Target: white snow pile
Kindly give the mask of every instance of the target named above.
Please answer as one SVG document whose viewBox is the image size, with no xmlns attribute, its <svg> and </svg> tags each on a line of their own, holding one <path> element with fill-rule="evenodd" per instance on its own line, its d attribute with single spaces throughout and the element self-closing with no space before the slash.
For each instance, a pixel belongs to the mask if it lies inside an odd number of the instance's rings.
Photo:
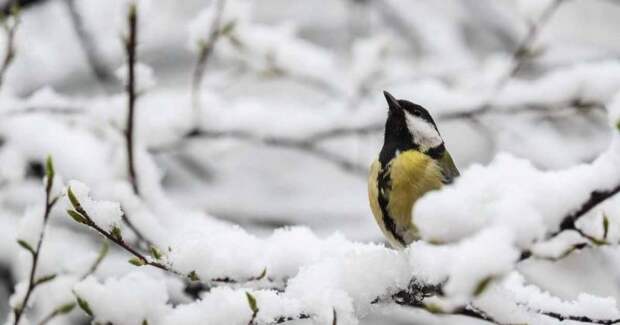
<svg viewBox="0 0 620 325">
<path fill-rule="evenodd" d="M 80 204 L 94 223 L 101 227 L 103 230 L 112 231 L 115 227 L 120 229 L 123 213 L 119 203 L 108 201 L 101 201 L 93 200 L 90 196 L 90 189 L 84 184 L 78 181 L 70 181 L 68 187 L 74 193 Z M 67 198 L 64 200 L 66 209 L 73 209 L 68 197 L 64 197 Z"/>
</svg>

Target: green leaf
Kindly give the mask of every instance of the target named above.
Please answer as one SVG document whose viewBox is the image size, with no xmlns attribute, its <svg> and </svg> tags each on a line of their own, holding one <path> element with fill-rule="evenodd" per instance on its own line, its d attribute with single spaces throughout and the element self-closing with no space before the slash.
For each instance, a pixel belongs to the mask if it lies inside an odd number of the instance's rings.
<svg viewBox="0 0 620 325">
<path fill-rule="evenodd" d="M 36 280 L 34 284 L 36 286 L 40 285 L 47 282 L 51 281 L 57 277 L 57 275 L 55 274 L 49 274 L 51 275 L 44 276 Z"/>
<path fill-rule="evenodd" d="M 53 180 L 53 179 L 55 175 L 55 171 L 52 158 L 51 156 L 47 156 L 46 161 L 46 165 L 45 163 L 46 169 L 46 175 L 48 179 L 49 180 Z"/>
<path fill-rule="evenodd" d="M 67 191 L 67 195 L 70 201 L 70 202 L 75 210 L 80 210 L 81 208 L 80 202 L 79 201 L 72 190 L 71 187 L 68 187 Z"/>
<path fill-rule="evenodd" d="M 74 210 L 67 210 L 68 215 L 74 220 L 79 223 L 87 225 L 89 225 L 88 221 L 83 215 L 78 212 Z"/>
<path fill-rule="evenodd" d="M 200 279 L 197 274 L 196 271 L 192 271 L 188 274 L 188 278 L 193 281 L 200 281 Z"/>
<path fill-rule="evenodd" d="M 608 236 L 609 226 L 609 220 L 607 215 L 605 213 L 603 216 L 603 231 L 604 229 L 603 238 L 604 239 L 606 240 Z"/>
<path fill-rule="evenodd" d="M 486 278 L 479 282 L 474 291 L 473 295 L 476 297 L 483 293 L 488 287 L 488 285 L 492 282 L 493 278 L 493 277 L 490 276 Z"/>
<path fill-rule="evenodd" d="M 21 247 L 27 250 L 32 254 L 35 255 L 35 251 L 34 250 L 30 245 L 29 243 L 23 240 L 19 239 L 17 242 Z"/>
<path fill-rule="evenodd" d="M 236 19 L 231 21 L 227 22 L 220 30 L 220 34 L 223 35 L 227 35 L 231 33 L 234 29 L 237 23 Z"/>
<path fill-rule="evenodd" d="M 264 268 L 260 275 L 255 279 L 258 280 L 262 280 L 267 274 L 267 270 L 268 269 Z"/>
<path fill-rule="evenodd" d="M 93 313 L 87 301 L 83 299 L 78 296 L 77 298 L 77 302 L 80 308 L 91 317 L 93 316 Z"/>
<path fill-rule="evenodd" d="M 111 232 L 111 236 L 115 239 L 119 241 L 123 241 L 120 228 L 115 226 L 112 230 Z"/>
<path fill-rule="evenodd" d="M 55 172 L 52 159 L 49 155 L 46 159 L 45 164 L 45 168 L 46 176 L 45 180 L 46 184 L 46 193 L 50 194 L 51 190 L 52 189 L 54 180 Z"/>
<path fill-rule="evenodd" d="M 427 311 L 433 314 L 442 314 L 443 312 L 443 311 L 439 305 L 432 303 L 428 303 L 430 304 L 425 304 L 424 306 Z"/>
<path fill-rule="evenodd" d="M 75 308 L 76 304 L 77 303 L 72 302 L 70 303 L 69 303 L 62 305 L 55 310 L 56 314 L 58 315 L 62 315 L 67 314 L 73 310 Z"/>
<path fill-rule="evenodd" d="M 161 251 L 157 248 L 153 246 L 150 246 L 149 248 L 151 256 L 157 260 L 161 260 L 162 256 L 162 255 Z"/>
<path fill-rule="evenodd" d="M 253 313 L 257 313 L 258 311 L 257 302 L 255 297 L 250 293 L 246 291 L 246 296 L 248 303 L 249 306 Z"/>
<path fill-rule="evenodd" d="M 619 120 L 616 125 L 616 127 L 620 132 L 620 120 Z"/>
<path fill-rule="evenodd" d="M 142 266 L 146 264 L 146 262 L 140 258 L 134 257 L 129 260 L 129 263 L 134 265 L 137 266 Z"/>
<path fill-rule="evenodd" d="M 143 319 L 142 325 L 148 325 L 148 321 L 145 319 L 144 321 Z"/>
</svg>

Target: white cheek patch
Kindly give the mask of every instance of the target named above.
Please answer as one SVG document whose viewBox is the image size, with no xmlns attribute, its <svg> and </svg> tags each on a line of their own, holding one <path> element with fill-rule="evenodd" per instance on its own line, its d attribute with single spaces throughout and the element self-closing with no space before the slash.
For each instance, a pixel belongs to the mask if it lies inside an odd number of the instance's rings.
<svg viewBox="0 0 620 325">
<path fill-rule="evenodd" d="M 407 126 L 414 139 L 414 143 L 418 144 L 423 152 L 424 151 L 439 146 L 443 141 L 440 135 L 433 125 L 427 121 L 421 118 L 406 112 L 405 114 Z"/>
</svg>

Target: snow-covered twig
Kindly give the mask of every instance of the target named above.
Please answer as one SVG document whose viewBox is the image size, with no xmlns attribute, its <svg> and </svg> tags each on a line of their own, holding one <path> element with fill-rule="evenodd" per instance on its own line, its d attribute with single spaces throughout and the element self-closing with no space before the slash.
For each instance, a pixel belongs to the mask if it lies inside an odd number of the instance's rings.
<svg viewBox="0 0 620 325">
<path fill-rule="evenodd" d="M 170 266 L 158 261 L 162 259 L 161 252 L 156 248 L 151 245 L 150 250 L 152 258 L 150 258 L 140 252 L 127 243 L 123 238 L 119 228 L 114 228 L 109 232 L 98 225 L 84 208 L 70 186 L 67 190 L 67 195 L 72 206 L 73 210 L 67 210 L 69 216 L 79 223 L 83 224 L 91 228 L 133 256 L 129 262 L 134 265 L 139 266 L 148 265 L 179 277 L 185 280 L 190 280 L 196 282 L 200 280 L 195 272 L 191 272 L 187 274 L 176 270 Z M 213 283 L 235 284 L 266 280 L 270 282 L 274 282 L 274 280 L 267 277 L 267 271 L 263 270 L 261 274 L 257 276 L 244 279 L 235 279 L 231 277 L 223 277 L 210 279 L 205 287 L 211 287 Z M 97 264 L 94 264 L 95 269 Z"/>
<path fill-rule="evenodd" d="M 570 315 L 564 315 L 560 313 L 555 312 L 539 311 L 535 311 L 538 313 L 557 320 L 561 322 L 568 321 L 572 321 L 591 324 L 596 324 L 607 325 L 618 324 L 620 323 L 620 319 L 594 319 L 586 316 Z"/>
<path fill-rule="evenodd" d="M 542 29 L 554 14 L 566 0 L 553 0 L 545 9 L 537 20 L 529 25 L 526 36 L 524 38 L 519 44 L 516 49 L 512 54 L 511 68 L 507 71 L 509 72 L 501 78 L 496 85 L 494 92 L 496 94 L 500 92 L 506 85 L 522 68 L 532 53 L 532 47 Z"/>
<path fill-rule="evenodd" d="M 199 52 L 192 78 L 192 99 L 193 109 L 197 115 L 200 110 L 200 101 L 199 94 L 203 81 L 208 60 L 212 53 L 216 43 L 221 33 L 221 20 L 225 3 L 225 0 L 215 0 L 215 16 L 208 32 L 208 36 L 204 42 L 203 40 L 199 46 Z"/>
<path fill-rule="evenodd" d="M 45 325 L 47 324 L 54 319 L 59 316 L 67 314 L 73 310 L 76 306 L 76 302 L 69 302 L 71 303 L 64 304 L 56 308 L 45 317 L 39 322 L 39 325 Z"/>
<path fill-rule="evenodd" d="M 76 7 L 76 0 L 64 0 L 66 5 L 71 23 L 77 38 L 83 50 L 89 65 L 96 79 L 104 86 L 106 90 L 112 90 L 118 88 L 117 80 L 114 77 L 109 68 L 102 58 L 98 49 L 94 38 L 88 32 L 81 16 Z"/>
<path fill-rule="evenodd" d="M 620 192 L 620 184 L 612 189 L 608 190 L 596 190 L 591 193 L 589 199 L 581 205 L 581 207 L 576 211 L 565 217 L 561 223 L 560 226 L 559 232 L 567 230 L 578 230 L 575 223 L 580 218 L 590 211 L 595 207 L 604 201 L 612 197 Z"/>
<path fill-rule="evenodd" d="M 378 131 L 383 128 L 382 124 L 368 126 L 348 129 L 341 128 L 318 133 L 306 139 L 297 139 L 286 137 L 269 136 L 265 137 L 245 131 L 223 131 L 201 130 L 196 129 L 186 134 L 184 138 L 196 138 L 219 139 L 223 138 L 246 141 L 257 142 L 267 146 L 271 146 L 287 148 L 303 151 L 334 164 L 343 170 L 353 174 L 362 175 L 366 174 L 367 168 L 320 147 L 318 143 L 328 139 L 341 137 L 347 135 L 356 135 L 365 134 Z"/>
<path fill-rule="evenodd" d="M 591 110 L 605 109 L 605 105 L 603 103 L 592 101 L 586 101 L 580 98 L 575 98 L 564 102 L 558 103 L 544 103 L 539 104 L 535 103 L 508 107 L 502 107 L 485 104 L 472 108 L 457 109 L 440 115 L 437 119 L 446 121 L 450 120 L 469 119 L 487 115 L 507 115 L 507 116 L 527 113 L 546 114 L 551 114 L 555 112 L 563 112 L 566 108 L 571 107 L 581 112 Z"/>
<path fill-rule="evenodd" d="M 127 17 L 128 29 L 128 34 L 125 40 L 125 47 L 127 59 L 127 78 L 126 91 L 128 99 L 127 123 L 125 131 L 127 153 L 128 173 L 129 179 L 135 194 L 139 194 L 139 189 L 135 165 L 134 148 L 134 123 L 136 98 L 137 99 L 135 70 L 137 50 L 137 12 L 138 8 L 136 3 L 131 3 L 129 9 Z"/>
<path fill-rule="evenodd" d="M 19 8 L 15 3 L 10 10 L 11 14 L 7 17 L 2 17 L 2 26 L 6 35 L 6 43 L 4 51 L 4 56 L 2 60 L 2 64 L 0 66 L 0 89 L 4 82 L 5 76 L 8 69 L 15 57 L 16 50 L 15 47 L 15 34 L 20 23 Z"/>
<path fill-rule="evenodd" d="M 268 325 L 275 324 L 283 324 L 287 322 L 297 321 L 299 320 L 310 319 L 312 315 L 302 313 L 294 317 L 288 316 L 281 316 L 277 318 L 271 323 Z"/>
<path fill-rule="evenodd" d="M 52 190 L 54 183 L 55 174 L 53 164 L 51 157 L 48 157 L 46 161 L 46 171 L 45 206 L 42 221 L 43 225 L 40 232 L 36 248 L 34 248 L 27 242 L 23 240 L 18 240 L 18 243 L 31 254 L 32 260 L 26 293 L 21 304 L 13 309 L 14 317 L 14 325 L 18 325 L 28 304 L 30 297 L 37 286 L 53 279 L 56 275 L 47 276 L 37 279 L 35 279 L 39 258 L 47 224 L 52 209 L 57 202 L 59 197 L 52 197 Z"/>
<path fill-rule="evenodd" d="M 529 25 L 526 35 L 512 54 L 511 57 L 510 67 L 504 75 L 496 82 L 492 91 L 486 102 L 474 111 L 459 117 L 472 118 L 476 115 L 483 114 L 492 109 L 491 105 L 496 96 L 505 88 L 509 81 L 515 77 L 518 72 L 522 69 L 526 62 L 533 52 L 532 47 L 542 29 L 554 14 L 566 0 L 553 0 L 545 9 L 537 20 Z"/>
</svg>

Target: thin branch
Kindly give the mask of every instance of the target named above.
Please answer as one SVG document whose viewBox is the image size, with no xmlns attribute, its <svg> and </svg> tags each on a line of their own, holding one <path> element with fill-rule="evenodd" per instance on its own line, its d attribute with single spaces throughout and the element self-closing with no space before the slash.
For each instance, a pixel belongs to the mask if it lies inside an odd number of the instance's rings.
<svg viewBox="0 0 620 325">
<path fill-rule="evenodd" d="M 200 94 L 208 61 L 212 53 L 216 43 L 221 34 L 221 30 L 220 26 L 224 8 L 225 0 L 211 0 L 216 1 L 215 6 L 215 15 L 209 30 L 207 39 L 203 43 L 199 44 L 199 52 L 192 78 L 192 100 L 194 111 L 196 115 L 195 118 L 197 118 L 201 108 L 200 105 Z"/>
<path fill-rule="evenodd" d="M 72 311 L 75 307 L 77 303 L 71 302 L 59 306 L 53 310 L 45 317 L 39 322 L 39 325 L 45 325 L 57 317 L 68 313 Z"/>
<path fill-rule="evenodd" d="M 146 237 L 133 223 L 129 218 L 126 213 L 123 213 L 122 218 L 123 221 L 127 226 L 135 235 L 137 237 L 137 241 L 139 246 L 143 246 L 141 247 L 147 249 L 150 247 L 154 247 L 155 246 L 153 242 Z"/>
<path fill-rule="evenodd" d="M 102 59 L 94 38 L 88 33 L 85 23 L 77 9 L 76 4 L 76 0 L 65 0 L 65 2 L 74 31 L 85 55 L 90 68 L 96 79 L 109 91 L 118 88 L 117 79 L 114 77 L 106 63 Z"/>
<path fill-rule="evenodd" d="M 80 278 L 82 280 L 86 279 L 89 276 L 95 273 L 105 257 L 106 257 L 109 249 L 109 246 L 107 242 L 104 242 L 95 260 L 89 268 L 88 271 L 83 274 Z"/>
<path fill-rule="evenodd" d="M 128 176 L 133 190 L 136 195 L 139 195 L 139 190 L 135 164 L 134 151 L 134 130 L 135 104 L 137 100 L 135 71 L 137 44 L 137 5 L 133 2 L 130 6 L 127 18 L 129 31 L 127 39 L 125 41 L 125 47 L 127 59 L 128 78 L 126 86 L 126 91 L 128 99 L 127 123 L 125 133 L 128 164 Z"/>
<path fill-rule="evenodd" d="M 585 316 L 569 315 L 565 315 L 558 313 L 554 312 L 540 311 L 533 311 L 538 313 L 557 320 L 561 322 L 569 320 L 583 323 L 596 324 L 607 325 L 618 324 L 620 323 L 620 319 L 598 319 L 592 318 Z"/>
<path fill-rule="evenodd" d="M 54 179 L 54 173 L 51 158 L 48 158 L 47 163 L 47 170 L 45 194 L 45 207 L 42 220 L 43 224 L 37 244 L 36 249 L 32 249 L 28 244 L 24 242 L 19 243 L 30 252 L 32 259 L 27 290 L 23 300 L 13 311 L 14 315 L 14 325 L 18 325 L 27 306 L 32 293 L 38 285 L 42 283 L 39 279 L 35 279 L 40 253 L 45 234 L 46 227 L 48 222 L 51 211 L 54 206 L 58 201 L 58 197 L 52 199 L 52 190 Z"/>
<path fill-rule="evenodd" d="M 342 136 L 347 132 L 352 135 L 371 132 L 377 126 L 373 125 L 368 128 L 367 127 L 348 129 L 345 133 L 345 129 L 332 130 L 315 134 L 308 139 L 298 139 L 285 137 L 269 136 L 262 136 L 244 131 L 222 131 L 200 130 L 194 130 L 187 134 L 184 138 L 195 138 L 218 139 L 223 138 L 244 141 L 256 142 L 268 146 L 287 148 L 306 152 L 326 161 L 334 164 L 344 171 L 358 175 L 366 175 L 367 168 L 355 163 L 344 157 L 340 156 L 320 147 L 318 142 Z"/>
<path fill-rule="evenodd" d="M 581 207 L 574 212 L 566 216 L 562 221 L 560 225 L 560 229 L 556 233 L 552 234 L 552 236 L 556 235 L 560 232 L 567 230 L 578 230 L 576 226 L 577 220 L 586 214 L 601 203 L 606 200 L 612 197 L 620 192 L 620 183 L 617 186 L 609 190 L 598 190 L 591 192 L 589 199 L 581 205 Z"/>
<path fill-rule="evenodd" d="M 530 57 L 533 51 L 532 47 L 541 31 L 553 15 L 566 0 L 555 0 L 547 6 L 541 14 L 538 20 L 529 25 L 525 38 L 521 41 L 512 55 L 512 64 L 508 74 L 503 77 L 496 85 L 496 93 L 499 93 L 503 89 L 507 82 L 515 76 L 522 68 L 525 64 L 527 59 Z"/>
<path fill-rule="evenodd" d="M 135 258 L 129 261 L 136 266 L 142 266 L 146 265 L 154 267 L 166 272 L 173 274 L 187 280 L 198 281 L 200 280 L 195 272 L 191 272 L 188 274 L 178 271 L 167 265 L 154 260 L 141 253 L 126 242 L 122 237 L 119 230 L 106 231 L 94 222 L 88 213 L 79 202 L 69 187 L 67 192 L 74 210 L 68 210 L 69 215 L 75 220 L 91 228 L 130 254 Z M 275 280 L 266 277 L 266 269 L 259 276 L 242 279 L 234 279 L 230 277 L 218 278 L 209 280 L 210 283 L 225 283 L 229 284 L 244 283 L 263 280 L 271 282 L 275 282 Z M 154 253 L 154 259 L 160 259 Z"/>
<path fill-rule="evenodd" d="M 540 32 L 553 15 L 566 0 L 555 0 L 545 8 L 538 20 L 530 24 L 525 37 L 519 44 L 514 52 L 512 53 L 510 67 L 505 75 L 504 75 L 498 80 L 486 102 L 478 108 L 478 114 L 483 113 L 491 109 L 491 105 L 496 96 L 503 90 L 510 80 L 516 76 L 518 72 L 522 69 L 526 62 L 531 56 L 533 51 L 532 47 Z"/>
<path fill-rule="evenodd" d="M 0 88 L 3 86 L 5 78 L 6 73 L 8 69 L 12 63 L 15 57 L 16 50 L 15 45 L 15 35 L 20 22 L 19 10 L 17 4 L 13 4 L 11 8 L 11 14 L 7 17 L 3 17 L 2 26 L 5 32 L 6 38 L 6 43 L 4 52 L 4 56 L 0 68 Z"/>
</svg>

